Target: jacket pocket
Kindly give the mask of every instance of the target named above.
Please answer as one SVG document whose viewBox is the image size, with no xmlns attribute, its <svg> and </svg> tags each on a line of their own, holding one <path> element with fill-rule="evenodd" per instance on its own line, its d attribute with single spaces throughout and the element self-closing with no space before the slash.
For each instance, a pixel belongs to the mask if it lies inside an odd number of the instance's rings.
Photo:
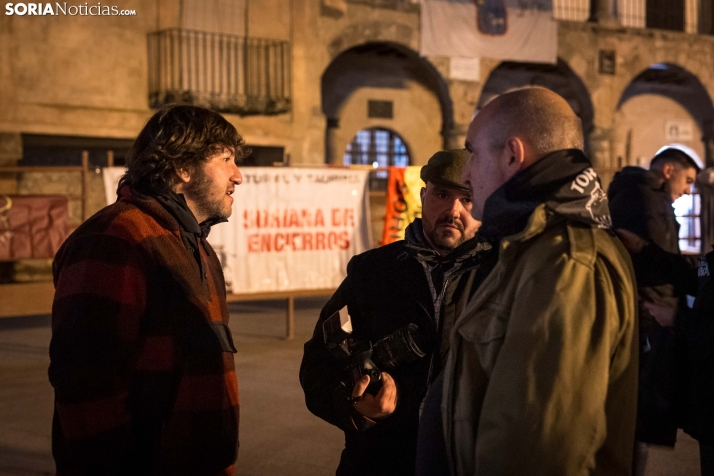
<svg viewBox="0 0 714 476">
<path fill-rule="evenodd" d="M 465 320 L 459 330 L 459 332 L 464 339 L 474 345 L 482 365 L 487 374 L 490 374 L 503 342 L 508 326 L 509 307 L 492 300 L 486 303 L 471 316 Z"/>
<path fill-rule="evenodd" d="M 225 352 L 237 353 L 232 337 L 231 331 L 224 323 L 220 322 L 213 322 L 211 325 L 213 331 L 216 335 L 219 341 L 222 351 Z"/>
</svg>

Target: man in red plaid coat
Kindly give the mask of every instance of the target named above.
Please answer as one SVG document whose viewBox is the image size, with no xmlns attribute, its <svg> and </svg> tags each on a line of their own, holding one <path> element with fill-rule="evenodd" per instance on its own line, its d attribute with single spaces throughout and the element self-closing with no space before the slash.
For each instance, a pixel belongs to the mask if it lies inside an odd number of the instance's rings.
<svg viewBox="0 0 714 476">
<path fill-rule="evenodd" d="M 232 192 L 243 180 L 234 160 L 243 156 L 242 137 L 221 115 L 193 106 L 169 106 L 158 111 L 141 131 L 127 158 L 127 171 L 120 181 L 117 202 L 101 210 L 78 228 L 61 247 L 54 262 L 55 296 L 53 306 L 49 377 L 56 393 L 53 426 L 53 451 L 58 475 L 233 475 L 238 445 L 238 392 L 233 355 L 235 351 L 229 329 L 225 286 L 220 263 L 206 238 L 211 225 L 226 220 L 231 213 Z"/>
</svg>

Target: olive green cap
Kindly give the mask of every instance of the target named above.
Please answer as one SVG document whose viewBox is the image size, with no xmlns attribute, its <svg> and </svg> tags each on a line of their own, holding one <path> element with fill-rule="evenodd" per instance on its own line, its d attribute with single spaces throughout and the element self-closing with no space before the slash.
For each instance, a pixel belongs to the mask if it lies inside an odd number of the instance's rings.
<svg viewBox="0 0 714 476">
<path fill-rule="evenodd" d="M 425 182 L 430 182 L 434 184 L 468 191 L 469 189 L 463 180 L 463 176 L 470 154 L 466 149 L 451 149 L 438 152 L 431 157 L 426 165 L 422 167 L 420 174 L 421 179 Z"/>
</svg>

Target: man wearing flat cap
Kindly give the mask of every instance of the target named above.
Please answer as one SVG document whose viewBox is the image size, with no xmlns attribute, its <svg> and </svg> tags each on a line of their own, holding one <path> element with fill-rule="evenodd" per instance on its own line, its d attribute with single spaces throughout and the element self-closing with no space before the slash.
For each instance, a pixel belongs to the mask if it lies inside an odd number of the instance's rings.
<svg viewBox="0 0 714 476">
<path fill-rule="evenodd" d="M 469 155 L 464 149 L 437 152 L 420 171 L 426 187 L 421 189 L 422 215 L 406 228 L 406 239 L 355 256 L 347 265 L 347 276 L 320 314 L 312 339 L 306 343 L 300 374 L 308 409 L 317 416 L 344 430 L 346 443 L 337 472 L 338 476 L 368 475 L 413 476 L 415 469 L 417 433 L 422 402 L 430 386 L 441 370 L 449 343 L 449 335 L 455 319 L 474 292 L 480 279 L 479 268 L 490 246 L 475 238 L 480 222 L 472 218 L 469 190 L 462 178 Z M 323 322 L 345 307 L 351 319 L 353 341 L 374 343 L 412 324 L 414 339 L 419 345 L 422 356 L 398 365 L 385 367 L 378 358 L 372 358 L 381 371 L 381 388 L 368 388 L 371 377 L 365 376 L 354 385 L 346 377 L 343 363 L 326 348 Z"/>
</svg>

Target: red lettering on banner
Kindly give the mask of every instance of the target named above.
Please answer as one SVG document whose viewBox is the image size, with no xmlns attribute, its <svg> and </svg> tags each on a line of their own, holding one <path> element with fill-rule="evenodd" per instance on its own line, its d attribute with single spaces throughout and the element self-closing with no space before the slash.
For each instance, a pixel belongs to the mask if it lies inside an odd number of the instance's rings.
<svg viewBox="0 0 714 476">
<path fill-rule="evenodd" d="M 326 227 L 325 215 L 322 209 L 317 209 L 312 210 L 308 209 L 264 210 L 245 210 L 243 213 L 243 229 L 266 228 L 307 228 Z M 356 223 L 354 208 L 334 208 L 330 210 L 330 221 L 329 226 L 336 227 L 354 227 Z"/>
<path fill-rule="evenodd" d="M 248 253 L 269 252 L 327 250 L 347 250 L 351 247 L 350 232 L 346 231 L 321 232 L 257 233 L 248 235 Z"/>
<path fill-rule="evenodd" d="M 319 208 L 290 208 L 274 210 L 245 210 L 242 215 L 244 229 L 249 230 L 246 236 L 248 253 L 312 251 L 319 250 L 347 250 L 352 246 L 351 237 L 356 225 L 356 211 L 352 208 L 331 208 L 326 211 Z"/>
<path fill-rule="evenodd" d="M 255 252 L 259 252 L 261 247 L 260 239 L 260 235 L 258 234 L 251 234 L 247 236 L 248 246 L 248 252 L 251 253 Z"/>
<path fill-rule="evenodd" d="M 243 213 L 243 228 L 247 229 L 256 228 L 302 228 L 325 227 L 324 211 L 318 208 L 313 210 L 307 209 L 263 210 L 245 210 Z M 350 209 L 333 209 L 333 226 L 354 226 L 354 210 Z"/>
<path fill-rule="evenodd" d="M 298 217 L 298 213 L 294 210 L 290 210 L 290 215 L 289 222 L 287 226 L 290 227 L 298 227 L 302 226 Z"/>
<path fill-rule="evenodd" d="M 354 210 L 349 208 L 341 209 L 336 208 L 331 210 L 332 223 L 331 223 L 333 227 L 350 226 L 354 227 L 355 221 L 354 214 Z"/>
<path fill-rule="evenodd" d="M 276 234 L 275 236 L 275 240 L 274 244 L 275 244 L 274 248 L 276 252 L 279 252 L 283 250 L 285 242 L 284 235 L 282 234 Z M 279 239 L 283 239 L 281 240 L 279 245 Z"/>
<path fill-rule="evenodd" d="M 261 236 L 261 251 L 272 251 L 272 244 L 271 235 L 269 234 L 265 234 Z"/>
<path fill-rule="evenodd" d="M 355 226 L 355 222 L 354 209 L 348 208 L 346 209 L 345 210 L 345 222 L 346 226 L 350 227 L 354 227 Z"/>
<path fill-rule="evenodd" d="M 349 249 L 350 245 L 349 234 L 345 231 L 343 231 L 340 235 L 340 243 L 339 248 L 343 250 Z"/>
<path fill-rule="evenodd" d="M 306 223 L 306 226 L 311 227 L 312 225 L 312 219 L 307 209 L 304 209 L 300 210 L 300 218 L 303 223 Z"/>
<path fill-rule="evenodd" d="M 330 232 L 328 236 L 328 249 L 333 249 L 337 242 L 337 234 L 334 232 Z"/>
<path fill-rule="evenodd" d="M 315 249 L 318 250 L 324 250 L 325 248 L 325 235 L 322 233 L 317 233 L 315 237 L 316 238 L 316 242 Z"/>
</svg>

